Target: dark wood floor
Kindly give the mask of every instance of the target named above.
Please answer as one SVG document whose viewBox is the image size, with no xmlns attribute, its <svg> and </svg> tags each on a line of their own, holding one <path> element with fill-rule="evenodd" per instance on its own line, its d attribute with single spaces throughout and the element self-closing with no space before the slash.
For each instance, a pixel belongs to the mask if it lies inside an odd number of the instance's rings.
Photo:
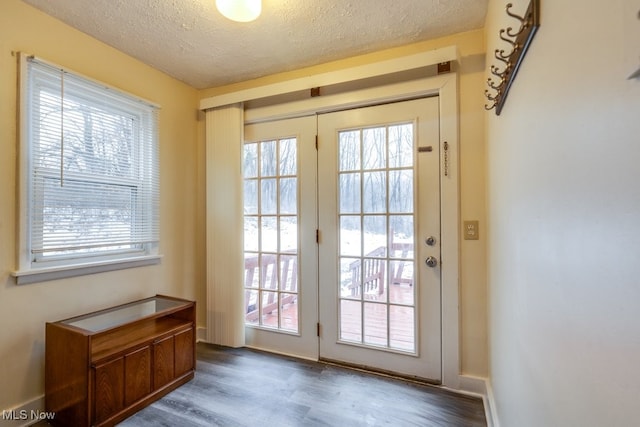
<svg viewBox="0 0 640 427">
<path fill-rule="evenodd" d="M 374 375 L 332 365 L 306 361 L 245 349 L 232 349 L 200 343 L 197 348 L 197 372 L 193 380 L 121 423 L 120 427 L 161 426 L 229 426 L 238 427 L 333 426 L 391 426 L 395 427 L 414 426 L 486 426 L 482 400 L 457 394 L 435 387 Z"/>
</svg>

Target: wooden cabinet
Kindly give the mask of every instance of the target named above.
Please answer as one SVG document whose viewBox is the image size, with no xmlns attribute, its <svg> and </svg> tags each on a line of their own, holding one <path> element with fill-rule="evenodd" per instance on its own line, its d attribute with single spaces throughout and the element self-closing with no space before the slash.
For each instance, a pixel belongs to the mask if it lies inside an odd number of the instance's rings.
<svg viewBox="0 0 640 427">
<path fill-rule="evenodd" d="M 193 378 L 195 370 L 195 302 L 159 295 L 153 297 L 61 321 L 46 323 L 45 380 L 45 409 L 56 414 L 53 424 L 64 426 L 109 426 L 121 421 L 133 413 Z"/>
</svg>

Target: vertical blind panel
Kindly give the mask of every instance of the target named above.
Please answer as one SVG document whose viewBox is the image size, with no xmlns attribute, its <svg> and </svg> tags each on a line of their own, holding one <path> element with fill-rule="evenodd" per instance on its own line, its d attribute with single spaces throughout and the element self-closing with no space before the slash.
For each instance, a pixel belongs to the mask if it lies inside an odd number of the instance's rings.
<svg viewBox="0 0 640 427">
<path fill-rule="evenodd" d="M 31 252 L 43 258 L 50 256 L 92 254 L 117 250 L 143 249 L 145 244 L 159 241 L 159 162 L 157 138 L 157 108 L 132 97 L 32 58 L 28 63 L 28 106 L 31 187 L 30 202 L 31 233 L 30 240 Z"/>
</svg>

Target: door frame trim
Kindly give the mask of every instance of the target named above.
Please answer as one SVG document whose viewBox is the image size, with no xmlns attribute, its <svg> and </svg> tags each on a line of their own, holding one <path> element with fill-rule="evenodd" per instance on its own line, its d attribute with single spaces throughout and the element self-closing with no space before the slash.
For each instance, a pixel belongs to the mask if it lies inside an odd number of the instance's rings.
<svg viewBox="0 0 640 427">
<path fill-rule="evenodd" d="M 439 99 L 440 125 L 440 154 L 441 178 L 440 182 L 441 202 L 441 260 L 442 282 L 441 310 L 442 322 L 442 385 L 454 389 L 459 389 L 461 384 L 460 359 L 460 333 L 459 304 L 460 256 L 459 225 L 460 221 L 459 184 L 459 121 L 458 74 L 454 72 L 431 77 L 421 78 L 357 90 L 252 108 L 245 103 L 244 124 L 290 117 L 295 117 L 368 105 L 372 105 L 437 95 Z M 449 150 L 443 149 L 446 141 Z"/>
<path fill-rule="evenodd" d="M 245 123 L 259 122 L 328 112 L 437 95 L 439 99 L 440 127 L 440 155 L 441 233 L 442 237 L 441 248 L 442 292 L 441 300 L 442 308 L 442 385 L 455 389 L 460 388 L 459 279 L 459 217 L 459 156 L 458 77 L 456 73 L 446 74 L 349 92 L 245 110 Z M 444 150 L 445 141 L 448 145 L 448 150 Z M 446 167 L 447 175 L 443 175 Z"/>
<path fill-rule="evenodd" d="M 200 111 L 241 102 L 278 96 L 284 94 L 316 88 L 365 80 L 382 76 L 390 76 L 412 70 L 418 70 L 430 68 L 444 62 L 454 62 L 459 61 L 459 54 L 457 46 L 447 46 L 445 47 L 365 64 L 338 70 L 317 73 L 274 83 L 269 83 L 262 85 L 220 94 L 200 99 Z"/>
</svg>

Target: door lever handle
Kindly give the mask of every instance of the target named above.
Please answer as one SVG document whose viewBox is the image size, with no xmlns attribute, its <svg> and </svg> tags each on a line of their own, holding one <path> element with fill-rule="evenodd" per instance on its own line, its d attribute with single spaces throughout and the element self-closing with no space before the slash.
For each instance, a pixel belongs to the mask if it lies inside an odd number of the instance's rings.
<svg viewBox="0 0 640 427">
<path fill-rule="evenodd" d="M 438 265 L 438 261 L 436 257 L 432 256 L 429 256 L 425 261 L 426 265 L 429 267 L 433 268 L 437 266 Z"/>
</svg>

